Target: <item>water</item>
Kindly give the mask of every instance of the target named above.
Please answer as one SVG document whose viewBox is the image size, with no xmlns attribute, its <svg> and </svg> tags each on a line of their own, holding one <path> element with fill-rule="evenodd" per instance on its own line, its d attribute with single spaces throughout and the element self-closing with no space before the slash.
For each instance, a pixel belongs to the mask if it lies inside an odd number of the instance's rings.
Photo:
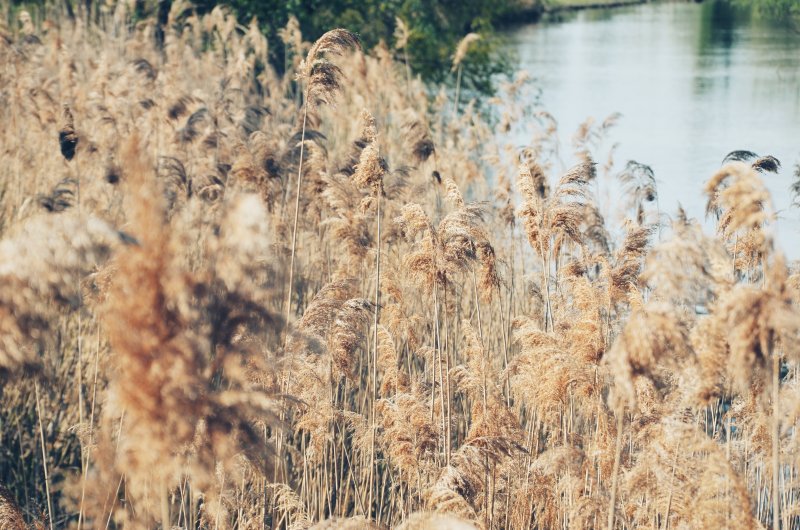
<svg viewBox="0 0 800 530">
<path fill-rule="evenodd" d="M 658 3 L 606 10 L 588 10 L 569 14 L 559 21 L 552 21 L 516 28 L 508 34 L 510 44 L 520 59 L 520 68 L 528 71 L 541 91 L 541 105 L 558 120 L 563 146 L 569 146 L 569 137 L 590 115 L 600 121 L 615 111 L 623 116 L 611 133 L 611 141 L 620 143 L 614 157 L 619 170 L 629 158 L 652 166 L 659 184 L 660 209 L 673 214 L 680 202 L 692 217 L 703 219 L 705 203 L 702 187 L 727 153 L 738 148 L 775 156 L 784 164 L 780 174 L 765 176 L 779 216 L 777 226 L 779 243 L 792 260 L 800 258 L 800 208 L 790 208 L 789 184 L 800 157 L 800 31 L 755 17 L 720 2 L 708 1 L 704 3 Z M 519 132 L 522 144 L 530 131 Z"/>
</svg>

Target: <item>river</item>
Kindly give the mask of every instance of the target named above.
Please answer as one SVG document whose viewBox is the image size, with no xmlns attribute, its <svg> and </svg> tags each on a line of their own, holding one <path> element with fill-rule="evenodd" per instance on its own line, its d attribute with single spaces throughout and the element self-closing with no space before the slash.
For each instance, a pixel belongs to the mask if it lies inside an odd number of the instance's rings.
<svg viewBox="0 0 800 530">
<path fill-rule="evenodd" d="M 573 132 L 590 116 L 600 121 L 616 111 L 623 116 L 611 131 L 609 143 L 619 143 L 614 156 L 617 171 L 631 158 L 652 167 L 658 182 L 660 210 L 674 215 L 679 202 L 693 218 L 704 219 L 703 183 L 718 169 L 725 154 L 737 149 L 746 149 L 762 155 L 772 154 L 782 162 L 780 174 L 765 177 L 778 213 L 778 242 L 791 259 L 800 259 L 800 208 L 790 208 L 791 196 L 789 190 L 796 164 L 800 162 L 800 30 L 768 21 L 718 1 L 708 1 L 700 4 L 661 2 L 609 9 L 596 9 L 565 13 L 553 19 L 508 30 L 508 44 L 519 59 L 519 68 L 528 72 L 539 91 L 540 105 L 557 119 L 563 148 L 568 150 Z M 521 146 L 529 140 L 532 128 L 523 127 L 514 132 Z M 613 218 L 613 197 L 600 198 Z M 605 193 L 616 194 L 612 185 Z"/>
</svg>

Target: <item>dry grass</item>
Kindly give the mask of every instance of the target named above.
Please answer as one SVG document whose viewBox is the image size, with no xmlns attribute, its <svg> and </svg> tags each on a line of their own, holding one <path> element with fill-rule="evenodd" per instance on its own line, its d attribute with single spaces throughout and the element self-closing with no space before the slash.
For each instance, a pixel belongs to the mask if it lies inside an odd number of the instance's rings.
<svg viewBox="0 0 800 530">
<path fill-rule="evenodd" d="M 355 528 L 522 529 L 633 528 L 800 528 L 797 421 L 800 416 L 800 278 L 774 243 L 772 206 L 761 175 L 779 168 L 777 159 L 733 152 L 705 187 L 714 235 L 681 212 L 663 227 L 655 177 L 648 166 L 631 161 L 618 175 L 625 196 L 617 203 L 601 203 L 597 196 L 613 172 L 599 146 L 617 117 L 581 126 L 569 154 L 557 143 L 557 122 L 542 110 L 534 115 L 540 129 L 527 147 L 508 145 L 472 103 L 456 114 L 458 91 L 433 97 L 385 47 L 365 56 L 352 33 L 336 29 L 315 43 L 304 43 L 294 20 L 281 35 L 287 45 L 287 73 L 280 77 L 268 66 L 266 43 L 255 24 L 242 28 L 223 8 L 199 18 L 188 4 L 174 3 L 159 49 L 152 21 L 133 24 L 125 3 L 118 3 L 87 25 L 53 12 L 34 17 L 23 11 L 0 26 L 0 168 L 0 485 L 0 528 Z M 524 100 L 526 78 L 520 75 L 493 104 L 503 132 L 530 116 Z M 469 66 L 469 34 L 454 53 L 454 77 Z M 399 30 L 395 51 L 404 50 L 409 35 Z"/>
</svg>

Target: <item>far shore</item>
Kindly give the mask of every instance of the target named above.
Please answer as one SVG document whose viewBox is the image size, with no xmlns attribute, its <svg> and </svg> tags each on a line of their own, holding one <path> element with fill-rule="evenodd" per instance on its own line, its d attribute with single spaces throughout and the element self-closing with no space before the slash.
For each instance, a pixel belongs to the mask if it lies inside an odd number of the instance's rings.
<svg viewBox="0 0 800 530">
<path fill-rule="evenodd" d="M 631 5 L 646 3 L 647 0 L 550 0 L 544 2 L 543 9 L 544 12 L 554 12 L 568 10 L 603 8 L 621 7 Z"/>
<path fill-rule="evenodd" d="M 511 25 L 522 23 L 530 23 L 538 21 L 543 15 L 554 13 L 587 9 L 614 8 L 642 4 L 653 0 L 546 0 L 542 1 L 536 0 L 523 0 L 515 11 L 506 17 L 502 22 Z"/>
</svg>

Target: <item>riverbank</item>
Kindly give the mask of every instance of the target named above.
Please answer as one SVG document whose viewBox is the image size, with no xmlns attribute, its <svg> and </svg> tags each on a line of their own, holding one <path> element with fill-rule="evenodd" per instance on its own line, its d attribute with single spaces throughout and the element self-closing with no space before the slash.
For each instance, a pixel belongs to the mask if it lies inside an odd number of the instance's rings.
<svg viewBox="0 0 800 530">
<path fill-rule="evenodd" d="M 524 24 L 535 22 L 539 20 L 543 15 L 560 12 L 587 9 L 608 8 L 621 7 L 647 3 L 648 0 L 547 0 L 543 1 L 535 0 L 523 0 L 512 13 L 504 17 L 501 23 L 509 25 Z"/>
<path fill-rule="evenodd" d="M 550 0 L 544 3 L 543 8 L 543 12 L 553 12 L 569 10 L 622 7 L 631 5 L 647 3 L 647 0 Z"/>
</svg>

